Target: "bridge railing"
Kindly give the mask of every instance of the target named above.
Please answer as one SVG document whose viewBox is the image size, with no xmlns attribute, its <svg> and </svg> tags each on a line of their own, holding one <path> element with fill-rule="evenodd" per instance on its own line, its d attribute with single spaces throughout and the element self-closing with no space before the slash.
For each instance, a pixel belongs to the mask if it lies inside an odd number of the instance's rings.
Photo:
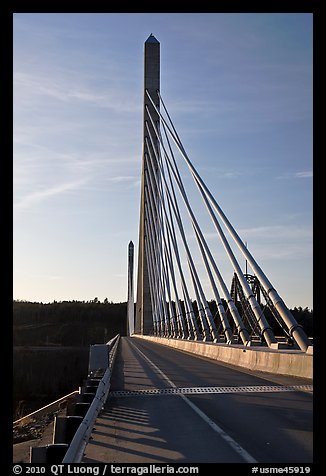
<svg viewBox="0 0 326 476">
<path fill-rule="evenodd" d="M 55 421 L 53 439 L 53 444 L 42 447 L 31 447 L 31 463 L 80 463 L 82 458 L 96 419 L 98 415 L 105 403 L 110 389 L 111 377 L 118 347 L 120 336 L 119 334 L 105 344 L 94 345 L 90 347 L 90 355 L 88 377 L 84 382 L 84 386 L 79 388 L 79 392 L 74 392 L 75 396 L 75 402 L 69 410 L 66 417 L 56 417 Z"/>
<path fill-rule="evenodd" d="M 98 388 L 94 398 L 84 418 L 78 428 L 71 442 L 62 462 L 65 463 L 81 463 L 82 458 L 96 419 L 99 413 L 106 401 L 109 392 L 112 372 L 118 346 L 120 335 L 117 335 L 110 341 L 107 344 L 109 348 L 109 365 L 98 385 Z"/>
<path fill-rule="evenodd" d="M 17 420 L 13 422 L 13 428 L 25 425 L 36 419 L 53 412 L 57 411 L 64 404 L 69 403 L 78 393 L 78 389 L 72 392 L 49 404 L 33 412 L 28 414 Z"/>
</svg>

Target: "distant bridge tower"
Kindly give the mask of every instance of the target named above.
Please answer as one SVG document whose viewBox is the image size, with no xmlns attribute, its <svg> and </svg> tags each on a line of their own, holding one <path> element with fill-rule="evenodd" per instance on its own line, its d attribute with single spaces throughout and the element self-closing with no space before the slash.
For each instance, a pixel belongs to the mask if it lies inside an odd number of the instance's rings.
<svg viewBox="0 0 326 476">
<path fill-rule="evenodd" d="M 134 246 L 131 240 L 128 246 L 128 290 L 127 313 L 127 335 L 131 335 L 134 334 L 134 285 L 133 274 L 134 252 Z"/>
<path fill-rule="evenodd" d="M 153 138 L 155 134 L 148 112 L 149 112 L 157 128 L 159 128 L 160 121 L 159 117 L 146 93 L 146 89 L 158 109 L 159 107 L 159 98 L 157 93 L 160 89 L 160 44 L 156 38 L 151 34 L 144 44 L 144 110 L 142 166 L 141 189 L 140 220 L 138 258 L 137 295 L 135 329 L 135 334 L 149 334 L 152 330 L 153 326 L 152 307 L 150 295 L 149 280 L 146 252 L 147 247 L 145 226 L 146 216 L 146 207 L 148 207 L 148 199 L 146 198 L 147 166 L 147 162 L 148 154 L 151 154 L 156 174 L 158 169 L 156 157 L 159 150 L 159 144 L 157 140 L 153 145 L 149 140 L 149 129 Z"/>
</svg>

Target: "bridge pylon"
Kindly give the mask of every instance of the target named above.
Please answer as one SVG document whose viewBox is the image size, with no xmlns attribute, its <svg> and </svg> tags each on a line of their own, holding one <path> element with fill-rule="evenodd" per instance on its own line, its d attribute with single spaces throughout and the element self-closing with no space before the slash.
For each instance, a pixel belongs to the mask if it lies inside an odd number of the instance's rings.
<svg viewBox="0 0 326 476">
<path fill-rule="evenodd" d="M 156 38 L 151 34 L 146 41 L 144 45 L 144 82 L 143 141 L 142 164 L 141 189 L 140 219 L 139 232 L 138 261 L 137 290 L 135 325 L 135 334 L 150 334 L 153 328 L 153 313 L 150 293 L 149 276 L 147 262 L 145 216 L 146 216 L 145 209 L 148 205 L 145 190 L 147 186 L 147 162 L 146 158 L 150 153 L 154 161 L 154 167 L 157 178 L 159 180 L 158 166 L 155 158 L 159 151 L 159 142 L 152 144 L 148 139 L 148 128 L 154 138 L 155 134 L 149 115 L 153 118 L 157 128 L 159 128 L 160 118 L 148 96 L 149 95 L 159 110 L 159 98 L 157 92 L 160 88 L 160 44 Z"/>
<path fill-rule="evenodd" d="M 128 285 L 127 308 L 127 335 L 130 336 L 134 333 L 135 324 L 134 323 L 134 281 L 133 277 L 134 255 L 134 246 L 131 240 L 128 246 Z"/>
</svg>

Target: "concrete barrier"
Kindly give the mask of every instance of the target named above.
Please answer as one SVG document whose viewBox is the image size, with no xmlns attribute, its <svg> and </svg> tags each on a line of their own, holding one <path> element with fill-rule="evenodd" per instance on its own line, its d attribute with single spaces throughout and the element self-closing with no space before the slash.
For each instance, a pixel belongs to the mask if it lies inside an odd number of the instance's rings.
<svg viewBox="0 0 326 476">
<path fill-rule="evenodd" d="M 252 370 L 284 375 L 303 377 L 313 379 L 313 356 L 298 350 L 285 349 L 279 350 L 275 350 L 264 347 L 246 347 L 242 345 L 233 345 L 219 344 L 208 342 L 196 341 L 140 335 L 134 335 L 133 338 L 145 339 L 154 342 L 180 350 L 226 363 Z"/>
</svg>

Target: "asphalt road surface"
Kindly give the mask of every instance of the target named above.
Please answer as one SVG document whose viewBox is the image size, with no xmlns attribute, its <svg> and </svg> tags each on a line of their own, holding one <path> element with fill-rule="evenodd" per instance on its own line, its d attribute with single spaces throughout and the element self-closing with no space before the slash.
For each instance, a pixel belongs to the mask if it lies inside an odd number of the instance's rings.
<svg viewBox="0 0 326 476">
<path fill-rule="evenodd" d="M 120 342 L 111 382 L 110 394 L 105 408 L 96 421 L 91 439 L 86 448 L 84 462 L 131 463 L 285 463 L 297 464 L 312 463 L 312 380 L 254 372 L 183 352 L 155 343 L 140 339 L 123 337 Z"/>
</svg>

